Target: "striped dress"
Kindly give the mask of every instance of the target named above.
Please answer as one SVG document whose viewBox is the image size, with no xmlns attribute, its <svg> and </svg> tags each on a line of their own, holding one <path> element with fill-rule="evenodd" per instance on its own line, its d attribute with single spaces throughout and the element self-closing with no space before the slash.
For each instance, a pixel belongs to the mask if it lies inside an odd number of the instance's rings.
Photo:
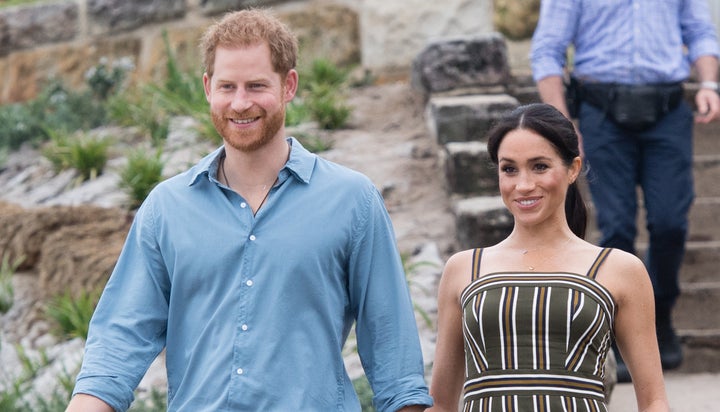
<svg viewBox="0 0 720 412">
<path fill-rule="evenodd" d="M 472 282 L 465 288 L 461 296 L 465 353 L 466 360 L 463 411 L 501 411 L 505 412 L 546 411 L 597 411 L 606 412 L 603 378 L 605 359 L 611 344 L 615 305 L 609 292 L 595 280 L 596 272 L 611 249 L 603 249 L 586 275 L 566 273 L 504 272 L 478 276 L 482 249 L 475 249 L 473 259 Z"/>
</svg>

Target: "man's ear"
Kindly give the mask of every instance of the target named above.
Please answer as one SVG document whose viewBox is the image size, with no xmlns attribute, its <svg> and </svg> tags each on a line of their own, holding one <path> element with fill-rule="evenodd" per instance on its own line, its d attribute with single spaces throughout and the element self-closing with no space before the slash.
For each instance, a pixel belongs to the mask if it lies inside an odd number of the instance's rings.
<svg viewBox="0 0 720 412">
<path fill-rule="evenodd" d="M 291 101 L 294 98 L 298 88 L 298 82 L 299 78 L 298 73 L 295 69 L 291 69 L 287 74 L 285 78 L 284 99 L 286 103 Z"/>
<path fill-rule="evenodd" d="M 203 73 L 203 83 L 206 99 L 209 103 L 210 102 L 210 98 L 211 92 L 210 94 L 211 88 L 211 78 L 207 73 Z"/>
</svg>

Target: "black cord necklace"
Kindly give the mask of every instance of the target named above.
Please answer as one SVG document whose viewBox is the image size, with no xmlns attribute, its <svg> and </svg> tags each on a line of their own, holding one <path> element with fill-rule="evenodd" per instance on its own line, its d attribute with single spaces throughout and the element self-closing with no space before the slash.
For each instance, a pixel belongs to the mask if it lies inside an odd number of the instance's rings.
<svg viewBox="0 0 720 412">
<path fill-rule="evenodd" d="M 273 186 L 277 183 L 278 179 L 277 176 L 274 181 L 267 190 L 263 198 L 257 208 L 252 214 L 256 214 L 265 203 Z M 226 174 L 224 166 L 226 157 L 223 157 L 221 161 L 220 170 L 222 174 L 223 179 L 226 185 L 232 190 L 232 187 Z M 263 185 L 263 190 L 267 189 L 267 185 Z"/>
</svg>

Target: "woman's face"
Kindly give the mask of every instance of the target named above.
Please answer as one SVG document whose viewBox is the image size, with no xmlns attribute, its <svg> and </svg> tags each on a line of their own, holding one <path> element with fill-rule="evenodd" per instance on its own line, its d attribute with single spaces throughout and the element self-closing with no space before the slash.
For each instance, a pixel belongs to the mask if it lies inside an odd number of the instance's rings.
<svg viewBox="0 0 720 412">
<path fill-rule="evenodd" d="M 517 129 L 508 133 L 503 139 L 498 149 L 498 166 L 500 191 L 505 205 L 514 216 L 516 224 L 532 226 L 534 225 L 559 223 L 566 224 L 564 205 L 568 186 L 578 177 L 581 161 L 579 157 L 574 160 L 570 167 L 566 166 L 555 148 L 549 141 L 533 131 L 524 129 Z"/>
</svg>

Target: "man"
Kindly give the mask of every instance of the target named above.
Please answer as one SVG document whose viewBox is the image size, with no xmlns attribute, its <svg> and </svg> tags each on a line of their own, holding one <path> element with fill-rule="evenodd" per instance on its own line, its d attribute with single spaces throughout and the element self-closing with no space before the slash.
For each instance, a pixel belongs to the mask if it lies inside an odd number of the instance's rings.
<svg viewBox="0 0 720 412">
<path fill-rule="evenodd" d="M 294 138 L 285 138 L 285 106 L 294 97 L 298 84 L 296 39 L 282 23 L 264 10 L 245 10 L 229 14 L 208 29 L 202 40 L 205 69 L 203 80 L 214 123 L 225 144 L 188 171 L 159 184 L 138 211 L 126 243 L 92 320 L 83 363 L 68 411 L 98 411 L 127 410 L 132 400 L 134 390 L 152 360 L 165 347 L 168 377 L 168 409 L 174 411 L 360 411 L 360 405 L 344 366 L 341 350 L 354 320 L 356 324 L 358 351 L 373 389 L 375 406 L 382 411 L 420 411 L 432 404 L 423 376 L 423 362 L 411 302 L 390 221 L 380 195 L 367 177 L 308 153 Z"/>
<path fill-rule="evenodd" d="M 649 242 L 646 259 L 654 290 L 657 334 L 663 367 L 671 370 L 682 363 L 681 347 L 671 322 L 671 312 L 679 292 L 678 275 L 685 251 L 689 211 L 693 198 L 692 110 L 683 100 L 682 82 L 688 79 L 693 64 L 700 87 L 695 97 L 697 111 L 696 122 L 706 123 L 720 117 L 720 99 L 717 94 L 718 58 L 717 36 L 705 0 L 638 0 L 630 1 L 584 0 L 572 1 L 542 0 L 540 19 L 532 40 L 531 59 L 533 74 L 542 100 L 555 106 L 567 116 L 577 115 L 584 153 L 589 166 L 588 180 L 602 236 L 601 245 L 635 252 L 637 200 L 636 187 L 641 186 L 646 211 Z M 573 106 L 566 104 L 563 84 L 567 47 L 574 46 L 574 56 L 569 93 Z M 622 359 L 618 355 L 618 381 L 627 382 L 630 378 Z"/>
</svg>

